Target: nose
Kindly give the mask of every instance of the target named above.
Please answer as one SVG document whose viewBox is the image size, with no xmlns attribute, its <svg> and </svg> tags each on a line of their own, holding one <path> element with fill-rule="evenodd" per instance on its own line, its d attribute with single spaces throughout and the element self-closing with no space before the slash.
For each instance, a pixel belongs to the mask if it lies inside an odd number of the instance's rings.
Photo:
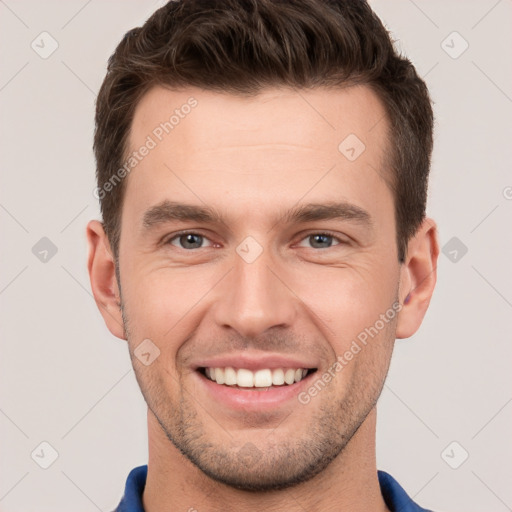
<svg viewBox="0 0 512 512">
<path fill-rule="evenodd" d="M 281 266 L 276 264 L 265 250 L 255 261 L 249 263 L 236 253 L 234 257 L 234 267 L 217 289 L 217 295 L 215 303 L 215 320 L 218 326 L 225 329 L 231 328 L 237 331 L 242 337 L 255 337 L 274 327 L 289 327 L 293 324 L 297 310 L 298 299 L 286 282 L 286 273 Z"/>
</svg>

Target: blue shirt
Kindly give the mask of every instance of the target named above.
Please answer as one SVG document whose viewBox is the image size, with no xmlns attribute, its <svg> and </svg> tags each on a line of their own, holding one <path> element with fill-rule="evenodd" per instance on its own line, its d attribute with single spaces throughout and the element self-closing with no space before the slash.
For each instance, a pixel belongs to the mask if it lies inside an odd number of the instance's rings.
<svg viewBox="0 0 512 512">
<path fill-rule="evenodd" d="M 387 473 L 379 470 L 378 477 L 382 495 L 387 506 L 392 512 L 433 512 L 422 508 L 413 501 L 395 479 Z M 120 503 L 114 512 L 144 512 L 142 504 L 142 494 L 145 486 L 147 474 L 147 465 L 134 468 L 129 474 L 126 483 L 124 495 Z"/>
</svg>

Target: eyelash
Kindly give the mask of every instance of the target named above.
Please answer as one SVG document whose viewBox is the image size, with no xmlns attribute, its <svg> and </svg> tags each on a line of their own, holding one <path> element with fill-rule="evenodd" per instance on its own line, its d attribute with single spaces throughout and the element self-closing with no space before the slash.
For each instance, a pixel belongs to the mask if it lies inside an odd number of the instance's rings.
<svg viewBox="0 0 512 512">
<path fill-rule="evenodd" d="M 333 246 L 325 248 L 323 250 L 349 243 L 345 240 L 328 231 L 320 231 L 318 232 L 312 232 L 305 235 L 300 241 L 302 241 L 310 237 L 315 235 L 326 236 L 331 238 L 335 240 L 340 243 Z M 170 243 L 174 240 L 186 235 L 196 235 L 208 240 L 210 240 L 205 236 L 198 232 L 194 231 L 183 231 L 175 234 L 164 242 L 164 245 L 173 245 Z M 195 251 L 202 248 L 190 249 L 185 249 L 181 247 L 178 248 L 188 252 Z M 313 248 L 311 249 L 322 250 L 322 249 Z"/>
</svg>

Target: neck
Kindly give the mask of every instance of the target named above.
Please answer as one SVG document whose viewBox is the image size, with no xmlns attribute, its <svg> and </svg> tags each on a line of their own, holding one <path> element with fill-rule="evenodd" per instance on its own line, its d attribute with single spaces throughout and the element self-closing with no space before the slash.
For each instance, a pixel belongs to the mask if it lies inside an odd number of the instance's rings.
<svg viewBox="0 0 512 512">
<path fill-rule="evenodd" d="M 148 410 L 149 455 L 147 480 L 143 496 L 143 505 L 146 512 L 166 512 L 170 510 L 222 512 L 233 510 L 240 512 L 248 512 L 257 510 L 297 512 L 342 511 L 361 512 L 369 510 L 380 512 L 388 511 L 381 494 L 377 473 L 375 451 L 376 409 L 374 408 L 367 417 L 340 455 L 322 472 L 308 481 L 287 489 L 262 493 L 241 491 L 217 482 L 208 477 L 179 452 L 176 448 L 166 437 L 154 415 Z"/>
</svg>

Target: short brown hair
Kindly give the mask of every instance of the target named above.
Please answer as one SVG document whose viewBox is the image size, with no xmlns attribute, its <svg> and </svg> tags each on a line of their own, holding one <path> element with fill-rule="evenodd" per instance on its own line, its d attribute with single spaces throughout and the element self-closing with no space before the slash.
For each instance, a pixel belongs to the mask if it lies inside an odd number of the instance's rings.
<svg viewBox="0 0 512 512">
<path fill-rule="evenodd" d="M 177 88 L 192 86 L 219 92 L 251 96 L 268 87 L 287 86 L 295 88 L 336 87 L 359 84 L 371 87 L 381 100 L 387 112 L 390 130 L 388 155 L 392 173 L 390 184 L 394 197 L 399 261 L 404 262 L 408 243 L 425 217 L 429 169 L 433 142 L 433 114 L 428 89 L 410 61 L 396 52 L 388 32 L 365 0 L 172 0 L 153 14 L 144 25 L 127 32 L 109 60 L 107 73 L 97 97 L 94 142 L 98 188 L 108 182 L 122 166 L 127 152 L 128 139 L 135 109 L 142 96 L 155 85 Z M 117 261 L 124 186 L 123 181 L 100 198 L 104 227 Z"/>
</svg>

